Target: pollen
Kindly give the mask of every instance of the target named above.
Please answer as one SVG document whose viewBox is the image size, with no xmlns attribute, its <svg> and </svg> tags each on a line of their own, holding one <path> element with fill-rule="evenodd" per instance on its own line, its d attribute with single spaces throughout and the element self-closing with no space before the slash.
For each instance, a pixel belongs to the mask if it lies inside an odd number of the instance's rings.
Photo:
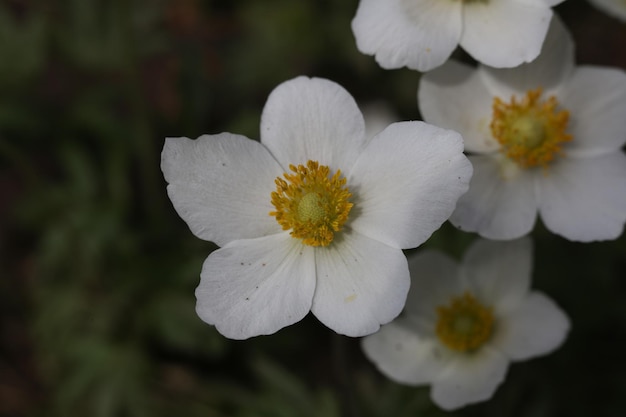
<svg viewBox="0 0 626 417">
<path fill-rule="evenodd" d="M 507 157 L 515 162 L 522 168 L 528 168 L 538 166 L 545 168 L 558 156 L 563 156 L 562 144 L 572 140 L 572 136 L 566 133 L 569 116 L 568 110 L 559 110 L 559 104 L 553 95 L 542 101 L 542 88 L 527 92 L 524 98 L 518 101 L 514 94 L 508 104 L 496 96 L 493 100 L 493 114 L 490 126 L 493 136 L 501 145 L 501 150 Z"/>
<path fill-rule="evenodd" d="M 492 334 L 494 321 L 494 317 L 491 308 L 483 305 L 469 292 L 465 292 L 462 296 L 452 298 L 449 304 L 437 307 L 437 314 L 438 318 L 436 326 L 436 334 L 441 342 L 450 349 L 462 352 L 470 352 L 476 350 L 489 340 Z"/>
<path fill-rule="evenodd" d="M 289 230 L 292 237 L 301 239 L 304 244 L 312 246 L 328 246 L 333 241 L 335 233 L 340 231 L 348 218 L 349 213 L 353 205 L 348 199 L 352 196 L 346 185 L 346 179 L 342 177 L 340 169 L 332 175 L 329 166 L 320 165 L 317 161 L 309 160 L 305 165 L 289 165 L 290 172 L 283 174 L 283 178 L 279 177 L 275 179 L 276 191 L 271 193 L 271 201 L 276 210 L 269 213 L 281 226 L 283 230 Z"/>
</svg>

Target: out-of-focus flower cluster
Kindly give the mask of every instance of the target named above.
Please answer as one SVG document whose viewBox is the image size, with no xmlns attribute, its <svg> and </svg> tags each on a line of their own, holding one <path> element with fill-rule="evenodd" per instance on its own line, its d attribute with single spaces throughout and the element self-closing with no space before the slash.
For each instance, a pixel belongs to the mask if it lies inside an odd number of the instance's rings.
<svg viewBox="0 0 626 417">
<path fill-rule="evenodd" d="M 419 80 L 418 103 L 425 122 L 402 122 L 375 129 L 373 137 L 365 133 L 363 117 L 352 97 L 339 85 L 323 79 L 301 77 L 283 83 L 271 93 L 261 117 L 260 143 L 232 134 L 206 135 L 197 139 L 169 138 L 162 152 L 162 166 L 172 204 L 196 236 L 221 246 L 205 260 L 196 294 L 198 315 L 227 337 L 241 339 L 271 333 L 300 320 L 310 311 L 331 330 L 350 336 L 363 336 L 363 350 L 382 372 L 397 382 L 415 385 L 432 384 L 432 400 L 446 410 L 489 399 L 505 376 L 509 361 L 526 359 L 553 351 L 562 344 L 571 325 L 565 313 L 545 294 L 530 290 L 533 248 L 530 239 L 538 213 L 547 229 L 570 240 L 586 242 L 619 238 L 626 221 L 626 157 L 621 149 L 626 141 L 626 73 L 617 69 L 574 65 L 574 41 L 550 8 L 560 2 L 501 0 L 459 2 L 424 0 L 361 0 L 351 26 L 360 52 L 373 55 L 384 69 L 404 67 L 428 72 Z M 420 246 L 448 218 L 459 230 L 506 242 L 476 241 L 459 267 L 444 254 L 420 251 L 408 264 L 402 250 Z M 480 65 L 476 68 L 448 59 L 458 44 Z"/>
</svg>

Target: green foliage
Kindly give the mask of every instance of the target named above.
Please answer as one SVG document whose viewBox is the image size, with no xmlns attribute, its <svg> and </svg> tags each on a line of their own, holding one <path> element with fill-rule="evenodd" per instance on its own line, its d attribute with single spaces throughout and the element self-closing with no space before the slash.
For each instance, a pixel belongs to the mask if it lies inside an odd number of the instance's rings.
<svg viewBox="0 0 626 417">
<path fill-rule="evenodd" d="M 326 389 L 322 389 L 318 391 L 313 391 L 302 381 L 296 376 L 265 359 L 255 358 L 252 364 L 252 368 L 257 378 L 257 384 L 260 388 L 260 392 L 250 395 L 247 400 L 239 402 L 241 409 L 236 415 L 243 417 L 287 417 L 296 415 L 304 417 L 337 417 L 341 415 L 338 403 L 331 392 Z"/>
<path fill-rule="evenodd" d="M 3 6 L 0 10 L 0 57 L 0 88 L 7 89 L 19 87 L 23 88 L 25 84 L 32 80 L 42 72 L 46 63 L 47 53 L 47 42 L 49 35 L 47 19 L 43 11 L 38 11 L 29 15 L 27 19 L 19 21 Z"/>
</svg>

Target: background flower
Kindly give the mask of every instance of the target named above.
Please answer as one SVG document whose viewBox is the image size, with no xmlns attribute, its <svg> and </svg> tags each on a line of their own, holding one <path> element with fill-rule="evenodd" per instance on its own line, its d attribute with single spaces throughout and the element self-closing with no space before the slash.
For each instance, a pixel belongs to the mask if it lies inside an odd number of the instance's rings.
<svg viewBox="0 0 626 417">
<path fill-rule="evenodd" d="M 410 258 L 411 288 L 403 316 L 382 328 L 379 332 L 363 339 L 362 344 L 365 353 L 385 375 L 398 382 L 413 385 L 430 384 L 432 400 L 442 408 L 450 410 L 472 403 L 489 399 L 504 379 L 510 361 L 524 360 L 549 353 L 561 345 L 569 328 L 569 320 L 558 306 L 542 293 L 529 290 L 532 265 L 531 242 L 526 239 L 503 243 L 479 240 L 470 247 L 460 265 L 441 253 L 427 251 Z"/>
<path fill-rule="evenodd" d="M 469 190 L 460 200 L 450 221 L 462 230 L 476 232 L 485 237 L 495 239 L 511 239 L 525 235 L 532 230 L 538 211 L 547 229 L 571 240 L 584 241 L 615 239 L 621 234 L 626 218 L 626 157 L 620 148 L 626 141 L 626 74 L 621 69 L 584 66 L 575 67 L 573 55 L 574 46 L 569 34 L 558 20 L 554 19 L 543 52 L 536 61 L 511 69 L 495 69 L 483 66 L 476 69 L 452 61 L 421 79 L 418 95 L 419 105 L 425 121 L 461 131 L 475 171 Z"/>
<path fill-rule="evenodd" d="M 405 66 L 420 71 L 428 71 L 441 65 L 449 58 L 458 44 L 475 59 L 487 65 L 498 67 L 513 67 L 525 62 L 530 62 L 539 55 L 552 14 L 550 7 L 563 1 L 535 0 L 531 1 L 507 0 L 473 1 L 433 0 L 361 0 L 352 25 L 358 48 L 363 53 L 376 56 L 377 62 L 386 70 Z"/>
<path fill-rule="evenodd" d="M 198 315 L 228 337 L 239 339 L 275 332 L 281 328 L 299 321 L 310 311 L 323 323 L 337 332 L 351 336 L 361 336 L 376 331 L 380 324 L 392 321 L 403 307 L 410 282 L 402 249 L 419 246 L 450 216 L 459 196 L 466 191 L 472 168 L 462 152 L 462 141 L 458 134 L 418 122 L 394 123 L 369 140 L 365 133 L 363 118 L 352 97 L 340 86 L 327 80 L 300 77 L 280 84 L 270 95 L 264 109 L 261 124 L 261 144 L 232 134 L 206 135 L 194 141 L 186 138 L 168 138 L 162 153 L 162 167 L 174 207 L 198 237 L 215 242 L 223 248 L 212 253 L 203 264 L 200 284 L 196 291 Z"/>
</svg>

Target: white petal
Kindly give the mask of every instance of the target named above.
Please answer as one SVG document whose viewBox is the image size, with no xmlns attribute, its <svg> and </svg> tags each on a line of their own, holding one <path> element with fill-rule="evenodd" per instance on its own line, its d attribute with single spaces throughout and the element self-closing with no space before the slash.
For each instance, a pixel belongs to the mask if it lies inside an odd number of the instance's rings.
<svg viewBox="0 0 626 417">
<path fill-rule="evenodd" d="M 570 116 L 567 131 L 573 135 L 573 140 L 567 144 L 566 152 L 572 155 L 579 154 L 587 156 L 614 152 L 622 147 L 626 141 L 626 73 L 622 70 L 614 68 L 578 67 L 569 79 L 559 98 L 561 105 L 569 111 Z"/>
<path fill-rule="evenodd" d="M 574 43 L 572 37 L 559 18 L 555 16 L 552 20 L 540 55 L 532 62 L 508 69 L 497 69 L 483 66 L 479 70 L 483 80 L 492 94 L 508 102 L 513 94 L 520 98 L 529 90 L 534 90 L 541 87 L 545 95 L 551 95 L 561 88 L 562 83 L 568 78 L 574 68 Z"/>
<path fill-rule="evenodd" d="M 356 163 L 348 178 L 348 186 L 353 194 L 355 206 L 352 210 L 350 226 L 364 235 L 398 248 L 411 248 L 422 244 L 450 216 L 460 195 L 466 191 L 472 170 L 470 163 L 462 153 L 462 139 L 457 133 L 420 122 L 402 122 L 393 124 L 372 139 Z"/>
<path fill-rule="evenodd" d="M 380 326 L 393 320 L 401 311 L 405 303 L 410 283 L 407 261 L 401 250 L 387 246 L 381 243 L 355 233 L 344 231 L 327 248 L 316 248 L 317 285 L 313 301 L 312 312 L 325 325 L 338 333 L 356 337 L 370 334 L 378 330 Z"/>
<path fill-rule="evenodd" d="M 221 246 L 235 239 L 253 238 L 281 232 L 280 226 L 268 213 L 274 209 L 271 203 L 271 192 L 275 190 L 274 180 L 278 176 L 282 176 L 283 171 L 267 150 L 260 143 L 238 135 L 224 133 L 217 135 L 204 135 L 195 140 L 184 138 L 167 138 L 161 157 L 161 168 L 168 183 L 167 192 L 177 212 L 198 238 L 212 241 Z"/>
<path fill-rule="evenodd" d="M 453 410 L 469 404 L 487 400 L 492 397 L 496 389 L 503 381 L 508 368 L 508 361 L 502 354 L 495 350 L 485 346 L 472 355 L 457 355 L 433 384 L 431 390 L 431 397 L 436 404 L 446 410 Z"/>
<path fill-rule="evenodd" d="M 463 136 L 465 150 L 471 152 L 487 153 L 499 149 L 500 145 L 492 136 L 490 128 L 493 98 L 485 86 L 479 72 L 469 66 L 450 60 L 441 67 L 423 75 L 420 80 L 418 95 L 418 102 L 422 116 L 426 122 L 438 126 L 455 130 Z"/>
<path fill-rule="evenodd" d="M 405 308 L 407 315 L 419 325 L 420 335 L 425 336 L 434 336 L 434 330 L 437 319 L 436 309 L 440 306 L 449 304 L 452 298 L 461 295 L 466 289 L 461 280 L 456 262 L 446 255 L 436 251 L 425 250 L 409 258 L 409 269 L 411 277 L 411 284 Z"/>
<path fill-rule="evenodd" d="M 499 317 L 497 331 L 493 339 L 493 345 L 502 351 L 513 360 L 525 360 L 534 357 L 547 354 L 558 348 L 563 342 L 570 328 L 569 318 L 565 314 L 550 298 L 539 292 L 532 292 L 523 302 L 518 309 L 513 311 L 506 315 Z"/>
<path fill-rule="evenodd" d="M 271 152 L 287 172 L 289 165 L 305 164 L 309 160 L 314 160 L 335 170 L 349 171 L 366 142 L 363 117 L 354 99 L 343 87 L 331 81 L 318 78 L 299 77 L 280 84 L 271 93 L 264 108 L 261 121 L 261 141 Z"/>
<path fill-rule="evenodd" d="M 530 62 L 538 56 L 552 16 L 552 11 L 546 6 L 540 6 L 527 2 L 504 0 L 491 0 L 487 2 L 473 2 L 465 3 L 463 9 L 463 18 L 464 26 L 460 44 L 475 60 L 492 67 L 514 67 L 526 62 Z"/>
<path fill-rule="evenodd" d="M 232 339 L 245 339 L 253 336 L 271 334 L 284 327 L 300 321 L 310 310 L 315 287 L 315 270 L 314 251 L 312 247 L 305 246 L 285 232 L 281 234 L 261 238 L 235 241 L 212 253 L 203 264 L 200 284 L 196 290 L 197 305 L 196 310 L 199 316 L 207 323 L 214 324 L 219 332 Z"/>
<path fill-rule="evenodd" d="M 499 158 L 491 156 L 471 156 L 470 160 L 474 167 L 474 174 L 470 183 L 469 191 L 460 198 L 455 211 L 450 218 L 450 222 L 463 231 L 476 232 L 489 239 L 502 240 L 514 239 L 528 234 L 534 226 L 537 213 L 537 203 L 534 188 L 533 173 L 519 169 L 513 162 L 509 162 L 504 158 Z"/>
<path fill-rule="evenodd" d="M 464 275 L 471 286 L 473 292 L 479 299 L 493 307 L 497 315 L 516 309 L 527 295 L 530 285 L 532 266 L 532 243 L 528 237 L 512 241 L 499 242 L 480 239 L 474 242 L 466 252 L 461 267 Z"/>
<path fill-rule="evenodd" d="M 433 381 L 446 365 L 450 357 L 439 345 L 437 341 L 427 338 L 420 338 L 404 320 L 399 319 L 384 326 L 376 333 L 363 338 L 361 346 L 366 355 L 384 375 L 396 382 L 413 385 L 427 384 Z"/>
<path fill-rule="evenodd" d="M 421 71 L 427 71 L 442 64 L 447 60 L 458 44 L 461 34 L 462 27 L 460 2 L 433 0 L 361 0 L 355 17 L 351 23 L 359 51 L 369 55 L 376 55 L 376 60 L 380 66 L 386 69 L 400 68 L 404 66 Z"/>
<path fill-rule="evenodd" d="M 570 240 L 584 242 L 614 239 L 621 235 L 626 218 L 626 156 L 619 150 L 618 152 L 593 158 L 569 159 L 562 159 L 552 166 L 546 176 L 541 180 L 540 213 L 543 221 L 549 230 Z"/>
</svg>

